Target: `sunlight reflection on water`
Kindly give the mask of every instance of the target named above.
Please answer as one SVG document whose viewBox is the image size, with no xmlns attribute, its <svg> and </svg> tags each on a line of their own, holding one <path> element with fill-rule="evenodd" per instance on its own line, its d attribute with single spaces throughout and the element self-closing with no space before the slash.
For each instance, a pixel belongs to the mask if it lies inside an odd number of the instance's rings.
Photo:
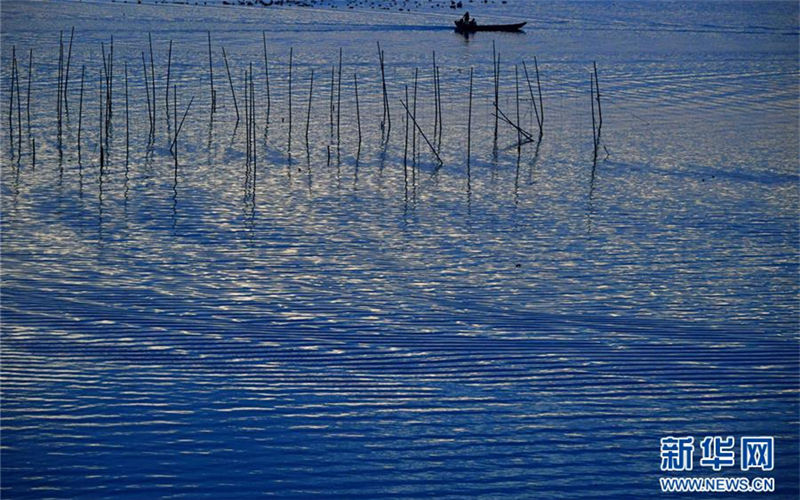
<svg viewBox="0 0 800 500">
<path fill-rule="evenodd" d="M 658 472 L 658 438 L 674 432 L 776 435 L 779 493 L 793 497 L 797 483 L 797 251 L 796 118 L 797 40 L 766 6 L 754 14 L 762 29 L 736 25 L 738 4 L 702 13 L 719 26 L 706 34 L 688 17 L 653 28 L 631 4 L 604 6 L 624 21 L 605 30 L 586 30 L 596 12 L 583 3 L 558 3 L 525 35 L 495 37 L 501 57 L 501 109 L 514 110 L 514 65 L 539 57 L 547 117 L 543 142 L 515 149 L 516 132 L 500 122 L 499 152 L 493 154 L 492 38 L 477 36 L 466 42 L 448 30 L 374 29 L 376 25 L 438 26 L 442 17 L 286 9 L 263 11 L 202 8 L 3 1 L 3 73 L 8 82 L 11 45 L 16 45 L 24 86 L 28 48 L 34 47 L 32 130 L 37 146 L 35 169 L 26 136 L 18 163 L 3 132 L 3 490 L 10 496 L 105 494 L 204 496 L 259 494 L 353 496 L 526 496 L 550 493 L 576 498 L 587 480 L 603 495 L 651 497 Z M 419 47 L 436 47 L 443 95 L 442 168 L 418 137 L 419 169 L 403 170 L 402 96 L 419 67 L 418 119 L 427 134 L 434 125 L 431 54 Z M 247 62 L 256 65 L 257 157 L 255 188 L 248 183 L 243 122 L 237 126 L 220 47 L 225 46 L 239 98 Z M 97 144 L 100 45 L 113 33 L 115 42 L 113 133 L 102 175 Z M 171 80 L 177 86 L 179 107 L 196 97 L 180 139 L 177 177 L 170 157 L 163 89 L 168 39 L 174 40 Z M 55 129 L 58 31 L 77 26 L 61 161 Z M 604 103 L 603 142 L 611 153 L 593 169 L 587 71 L 598 60 Z M 147 103 L 140 65 L 149 30 L 153 33 L 157 82 L 155 144 L 148 149 Z M 341 46 L 344 54 L 340 148 L 330 132 L 330 77 Z M 388 145 L 381 142 L 382 96 L 375 41 L 385 47 L 393 123 Z M 470 179 L 465 164 L 468 66 L 476 68 Z M 211 27 L 218 109 L 210 123 L 206 29 Z M 77 155 L 78 71 L 87 66 L 81 164 Z M 126 168 L 123 63 L 129 63 L 131 130 L 130 159 Z M 261 29 L 267 29 L 272 119 L 267 129 Z M 293 127 L 290 153 L 288 117 L 288 47 L 293 46 Z M 363 143 L 358 157 L 352 78 L 357 71 Z M 315 74 L 308 151 L 304 138 L 310 70 Z M 525 87 L 521 123 L 536 130 Z M 570 19 L 567 30 L 553 20 Z"/>
</svg>

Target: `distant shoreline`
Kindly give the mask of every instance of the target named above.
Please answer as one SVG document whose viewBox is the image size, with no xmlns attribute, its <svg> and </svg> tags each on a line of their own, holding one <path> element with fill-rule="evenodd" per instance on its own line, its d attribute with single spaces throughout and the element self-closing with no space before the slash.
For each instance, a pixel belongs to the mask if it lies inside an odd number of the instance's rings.
<svg viewBox="0 0 800 500">
<path fill-rule="evenodd" d="M 275 6 L 280 7 L 284 6 L 341 9 L 367 9 L 404 12 L 418 12 L 428 10 L 439 12 L 458 12 L 472 8 L 478 8 L 482 5 L 506 4 L 508 0 L 211 0 L 201 0 L 197 1 L 187 0 L 111 0 L 111 3 L 133 3 L 154 5 L 159 4 L 164 4 L 196 6 L 267 8 Z"/>
</svg>

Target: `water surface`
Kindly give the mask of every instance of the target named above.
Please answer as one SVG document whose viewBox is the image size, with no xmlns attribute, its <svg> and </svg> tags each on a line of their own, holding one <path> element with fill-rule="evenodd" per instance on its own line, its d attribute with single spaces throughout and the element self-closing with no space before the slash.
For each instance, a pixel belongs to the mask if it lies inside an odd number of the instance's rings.
<svg viewBox="0 0 800 500">
<path fill-rule="evenodd" d="M 23 100 L 21 157 L 14 113 L 12 146 L 3 100 L 2 261 L 3 495 L 12 498 L 107 496 L 121 497 L 320 496 L 651 497 L 658 493 L 659 439 L 667 435 L 775 435 L 777 498 L 798 495 L 798 191 L 797 187 L 798 11 L 794 2 L 523 2 L 487 7 L 483 17 L 500 21 L 526 14 L 527 34 L 461 37 L 448 30 L 451 13 L 262 9 L 9 0 L 2 3 L 3 94 L 8 97 L 12 45 L 19 60 Z M 521 80 L 521 124 L 537 131 L 521 64 L 539 61 L 545 114 L 543 139 L 516 149 L 517 132 L 501 122 L 494 150 L 492 42 L 501 60 L 500 109 L 515 114 L 514 64 Z M 440 167 L 420 136 L 417 167 L 403 167 L 405 90 L 418 68 L 418 120 L 428 136 L 434 127 L 432 48 L 441 72 L 444 116 Z M 224 45 L 242 112 L 245 68 L 254 63 L 258 159 L 247 164 L 244 120 L 238 125 L 222 56 Z M 101 170 L 98 142 L 102 56 L 114 35 L 112 131 Z M 177 171 L 169 149 L 165 88 L 168 41 L 173 40 L 171 84 L 177 85 L 179 113 L 195 98 L 180 136 Z M 65 122 L 59 147 L 56 116 L 59 30 L 67 43 L 72 25 L 75 29 Z M 148 32 L 152 33 L 157 87 L 155 141 L 150 145 L 141 52 L 149 61 Z M 588 73 L 598 63 L 604 117 L 600 155 L 594 163 Z M 388 142 L 381 141 L 382 100 L 376 41 L 385 51 L 392 126 Z M 340 132 L 330 130 L 331 68 L 338 65 L 338 48 L 343 50 Z M 469 66 L 475 71 L 470 168 L 465 164 Z M 211 121 L 206 32 L 211 29 L 217 109 Z M 130 149 L 125 161 L 124 64 L 129 77 Z M 34 56 L 30 135 L 25 108 L 29 48 Z M 267 129 L 262 30 L 265 34 L 270 72 L 270 123 Z M 81 156 L 76 148 L 81 72 L 85 67 Z M 358 150 L 353 75 L 357 72 L 363 145 Z M 304 135 L 311 70 L 315 76 L 308 147 Z M 293 52 L 291 140 L 288 120 L 290 46 Z"/>
</svg>

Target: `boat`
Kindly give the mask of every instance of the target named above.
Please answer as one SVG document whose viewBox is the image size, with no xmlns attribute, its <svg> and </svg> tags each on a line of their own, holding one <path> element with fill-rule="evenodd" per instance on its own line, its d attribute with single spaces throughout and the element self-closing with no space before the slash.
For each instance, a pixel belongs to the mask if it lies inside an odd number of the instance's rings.
<svg viewBox="0 0 800 500">
<path fill-rule="evenodd" d="M 506 32 L 515 32 L 520 31 L 523 26 L 528 23 L 525 22 L 510 24 L 480 25 L 473 21 L 467 22 L 461 19 L 455 21 L 455 31 L 457 32 L 466 34 L 478 32 L 489 32 L 493 31 Z"/>
</svg>

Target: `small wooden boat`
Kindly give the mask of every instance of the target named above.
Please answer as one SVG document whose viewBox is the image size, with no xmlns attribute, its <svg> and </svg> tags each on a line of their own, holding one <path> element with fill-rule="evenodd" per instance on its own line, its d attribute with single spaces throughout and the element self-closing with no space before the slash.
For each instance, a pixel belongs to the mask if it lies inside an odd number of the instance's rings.
<svg viewBox="0 0 800 500">
<path fill-rule="evenodd" d="M 520 31 L 522 27 L 527 23 L 525 22 L 510 24 L 484 25 L 479 25 L 473 22 L 465 22 L 461 19 L 455 21 L 455 30 L 460 33 L 491 32 L 491 31 L 508 32 L 513 32 Z"/>
</svg>

